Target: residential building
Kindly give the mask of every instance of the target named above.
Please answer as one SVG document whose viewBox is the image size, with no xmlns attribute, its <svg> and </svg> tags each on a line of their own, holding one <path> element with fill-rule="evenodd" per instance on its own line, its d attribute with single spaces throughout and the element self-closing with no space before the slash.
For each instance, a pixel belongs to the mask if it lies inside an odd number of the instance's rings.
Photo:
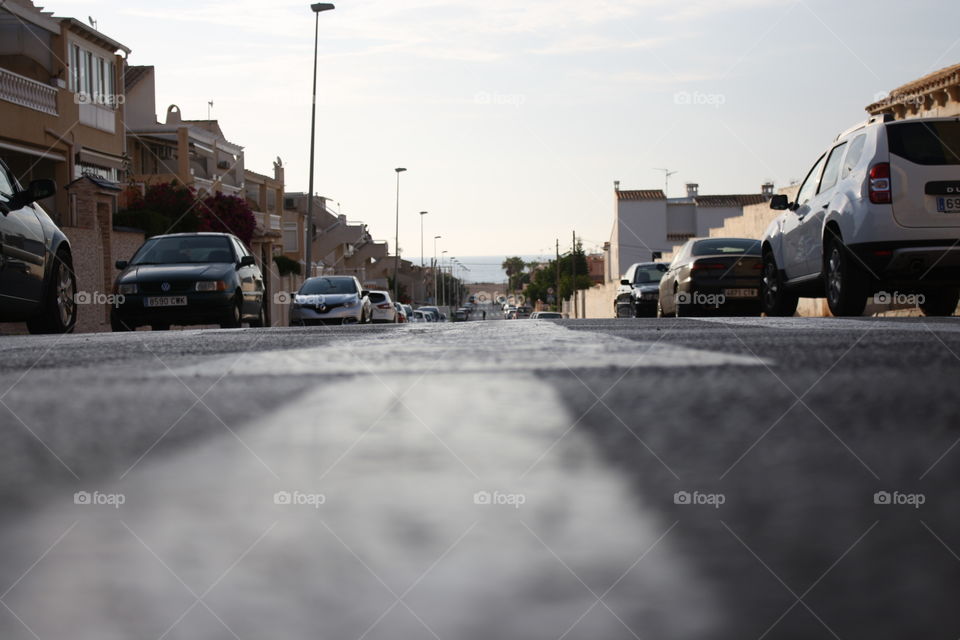
<svg viewBox="0 0 960 640">
<path fill-rule="evenodd" d="M 722 226 L 725 220 L 742 215 L 743 207 L 769 200 L 773 193 L 773 184 L 763 184 L 760 193 L 729 195 L 699 195 L 699 184 L 687 183 L 687 196 L 682 198 L 667 198 L 662 190 L 621 190 L 618 182 L 614 183 L 615 219 L 609 245 L 605 245 L 605 280 L 614 283 L 633 263 L 651 260 L 658 256 L 669 253 L 689 238 L 709 235 L 710 229 Z"/>
<path fill-rule="evenodd" d="M 130 66 L 123 77 L 127 98 L 126 118 L 129 165 L 129 182 L 142 188 L 148 185 L 173 182 L 193 188 L 199 195 L 220 193 L 244 198 L 244 156 L 243 147 L 228 140 L 216 120 L 185 120 L 178 105 L 169 105 L 162 123 L 157 118 L 155 98 L 155 69 L 151 66 Z"/>
<path fill-rule="evenodd" d="M 59 187 L 56 195 L 40 203 L 70 238 L 79 290 L 91 296 L 111 292 L 114 260 L 128 255 L 142 240 L 142 233 L 113 230 L 113 217 L 125 168 L 126 141 L 124 134 L 125 100 L 122 80 L 129 48 L 81 21 L 68 17 L 59 17 L 34 5 L 30 0 L 6 0 L 0 7 L 0 155 L 23 184 L 36 179 L 53 179 Z M 108 309 L 99 305 L 80 305 L 77 331 L 101 330 L 108 326 Z"/>
<path fill-rule="evenodd" d="M 919 117 L 947 117 L 960 115 L 960 64 L 955 64 L 917 79 L 898 88 L 867 106 L 866 111 L 871 115 L 890 113 L 898 120 Z"/>
</svg>

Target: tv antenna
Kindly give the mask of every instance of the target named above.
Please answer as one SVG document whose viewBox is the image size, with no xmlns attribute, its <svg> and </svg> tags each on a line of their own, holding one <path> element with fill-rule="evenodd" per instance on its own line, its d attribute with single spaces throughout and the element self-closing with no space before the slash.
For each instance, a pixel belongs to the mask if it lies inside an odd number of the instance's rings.
<svg viewBox="0 0 960 640">
<path fill-rule="evenodd" d="M 664 192 L 667 198 L 669 196 L 669 178 L 673 175 L 677 174 L 677 171 L 672 171 L 668 169 L 664 168 L 654 168 L 655 171 L 660 171 L 664 172 L 665 176 L 665 188 Z"/>
</svg>

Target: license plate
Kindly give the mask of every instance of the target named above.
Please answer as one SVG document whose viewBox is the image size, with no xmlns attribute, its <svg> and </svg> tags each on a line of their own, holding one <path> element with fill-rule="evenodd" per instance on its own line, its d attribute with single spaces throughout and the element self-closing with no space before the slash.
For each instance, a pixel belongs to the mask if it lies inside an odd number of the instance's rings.
<svg viewBox="0 0 960 640">
<path fill-rule="evenodd" d="M 947 213 L 960 213 L 960 197 L 937 197 L 937 211 Z"/>
<path fill-rule="evenodd" d="M 145 298 L 144 303 L 145 307 L 166 307 L 187 306 L 187 300 L 186 296 L 168 296 L 166 297 L 151 297 Z"/>
<path fill-rule="evenodd" d="M 752 298 L 758 296 L 758 289 L 748 289 L 726 289 L 724 293 L 726 297 L 731 298 Z"/>
</svg>

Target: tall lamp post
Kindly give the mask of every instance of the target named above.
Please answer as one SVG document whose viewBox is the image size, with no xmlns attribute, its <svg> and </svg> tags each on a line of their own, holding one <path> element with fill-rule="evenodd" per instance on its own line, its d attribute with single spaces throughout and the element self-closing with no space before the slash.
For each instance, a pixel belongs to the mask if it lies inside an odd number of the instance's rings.
<svg viewBox="0 0 960 640">
<path fill-rule="evenodd" d="M 313 256 L 312 254 L 313 234 L 314 175 L 315 161 L 316 104 L 317 84 L 318 49 L 319 13 L 335 9 L 335 5 L 330 3 L 311 3 L 311 9 L 315 14 L 315 49 L 314 54 L 312 105 L 310 146 L 309 177 L 309 189 L 307 210 L 306 241 L 306 277 L 312 277 Z"/>
<path fill-rule="evenodd" d="M 426 211 L 420 211 L 421 231 L 421 269 L 425 268 L 424 251 L 424 229 L 423 224 L 424 216 L 429 213 Z"/>
<path fill-rule="evenodd" d="M 441 252 L 440 274 L 443 281 L 441 290 L 442 298 L 442 303 L 446 303 L 447 294 L 446 293 L 446 280 L 444 269 L 445 254 L 449 252 L 445 250 Z"/>
<path fill-rule="evenodd" d="M 437 240 L 442 238 L 441 234 L 434 237 L 434 256 L 433 260 L 434 292 L 433 303 L 436 305 L 438 302 L 438 276 L 437 265 L 438 267 L 437 258 Z"/>
<path fill-rule="evenodd" d="M 399 234 L 399 206 L 400 176 L 401 173 L 408 170 L 401 167 L 395 169 L 397 176 L 396 212 L 395 241 L 395 245 L 394 249 L 395 255 L 395 262 L 393 295 L 394 301 L 398 301 L 399 271 L 399 242 L 398 238 Z"/>
</svg>

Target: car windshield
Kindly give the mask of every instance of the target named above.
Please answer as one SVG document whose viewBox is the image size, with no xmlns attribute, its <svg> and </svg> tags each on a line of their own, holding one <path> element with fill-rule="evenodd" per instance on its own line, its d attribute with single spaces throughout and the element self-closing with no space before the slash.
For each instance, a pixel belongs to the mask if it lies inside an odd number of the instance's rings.
<svg viewBox="0 0 960 640">
<path fill-rule="evenodd" d="M 692 251 L 692 255 L 697 256 L 730 254 L 728 255 L 760 255 L 760 240 L 729 238 L 718 238 L 716 239 L 707 239 L 696 242 L 693 247 Z"/>
<path fill-rule="evenodd" d="M 356 285 L 352 278 L 339 278 L 319 277 L 307 280 L 302 286 L 299 292 L 302 295 L 320 295 L 343 294 L 352 294 L 357 293 Z"/>
<path fill-rule="evenodd" d="M 194 236 L 174 237 L 159 237 L 150 239 L 140 248 L 131 261 L 131 265 L 214 263 L 231 263 L 235 262 L 234 254 L 230 246 L 229 238 L 225 236 Z"/>
<path fill-rule="evenodd" d="M 890 153 L 920 165 L 960 165 L 960 122 L 953 121 L 941 122 L 919 122 L 887 124 L 887 129 Z"/>
<path fill-rule="evenodd" d="M 666 265 L 649 265 L 651 266 L 638 267 L 634 277 L 634 284 L 643 284 L 650 283 L 655 284 L 660 282 L 666 270 Z"/>
</svg>

